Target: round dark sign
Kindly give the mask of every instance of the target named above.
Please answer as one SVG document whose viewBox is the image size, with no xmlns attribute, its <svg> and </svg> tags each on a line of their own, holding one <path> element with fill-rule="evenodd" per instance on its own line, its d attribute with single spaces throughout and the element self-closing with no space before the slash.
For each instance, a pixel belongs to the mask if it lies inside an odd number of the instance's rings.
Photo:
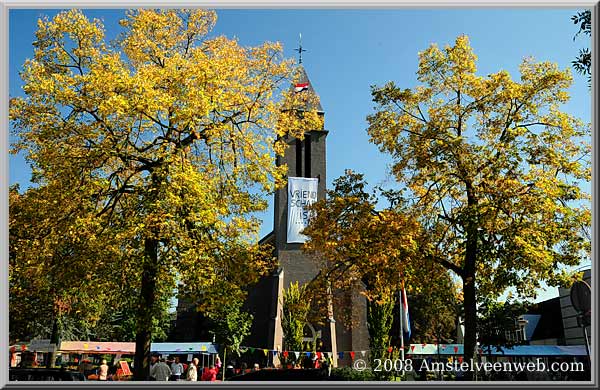
<svg viewBox="0 0 600 390">
<path fill-rule="evenodd" d="M 591 308 L 591 289 L 588 283 L 584 281 L 577 281 L 573 283 L 570 292 L 570 296 L 571 302 L 576 311 L 583 313 L 587 313 Z"/>
</svg>

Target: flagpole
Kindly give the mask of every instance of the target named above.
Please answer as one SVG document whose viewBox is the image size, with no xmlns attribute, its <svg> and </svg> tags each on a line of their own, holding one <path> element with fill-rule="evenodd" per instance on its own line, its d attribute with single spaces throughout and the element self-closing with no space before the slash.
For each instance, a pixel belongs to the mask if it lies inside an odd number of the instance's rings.
<svg viewBox="0 0 600 390">
<path fill-rule="evenodd" d="M 401 349 L 402 371 L 402 375 L 406 374 L 405 373 L 404 366 L 405 357 L 404 350 L 405 347 L 404 342 L 403 332 L 404 333 L 403 325 L 404 319 L 404 308 L 402 295 L 403 293 L 403 284 L 401 280 L 400 281 L 399 298 L 400 328 L 400 341 Z M 399 275 L 399 280 L 400 278 L 400 273 Z"/>
<path fill-rule="evenodd" d="M 403 327 L 404 311 L 402 295 L 402 289 L 399 290 L 399 295 L 400 311 L 399 309 L 400 317 L 399 315 L 400 323 L 400 336 L 401 354 L 401 358 L 404 362 L 404 340 L 403 335 L 404 331 Z"/>
</svg>

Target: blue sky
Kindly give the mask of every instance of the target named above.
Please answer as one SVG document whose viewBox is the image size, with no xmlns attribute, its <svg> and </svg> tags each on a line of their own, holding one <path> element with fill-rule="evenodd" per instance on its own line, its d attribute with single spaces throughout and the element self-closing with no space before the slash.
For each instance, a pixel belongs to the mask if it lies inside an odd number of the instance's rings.
<svg viewBox="0 0 600 390">
<path fill-rule="evenodd" d="M 303 54 L 303 63 L 325 111 L 325 126 L 329 133 L 327 143 L 327 176 L 329 185 L 347 169 L 363 172 L 370 185 L 392 186 L 393 182 L 387 174 L 387 166 L 391 160 L 368 142 L 366 116 L 374 111 L 369 88 L 392 80 L 403 89 L 416 86 L 417 53 L 435 42 L 442 47 L 453 42 L 458 35 L 467 34 L 478 60 L 478 74 L 485 75 L 504 69 L 517 78 L 519 65 L 524 57 L 533 56 L 537 61 L 548 60 L 558 63 L 561 68 L 568 68 L 581 47 L 590 47 L 590 39 L 584 35 L 572 40 L 578 28 L 569 19 L 578 9 L 423 9 L 365 10 L 218 10 L 218 22 L 212 34 L 238 38 L 242 45 L 257 45 L 265 41 L 278 41 L 283 44 L 286 57 L 297 56 L 294 50 L 298 45 L 298 34 L 302 32 L 302 43 L 307 52 Z M 9 87 L 11 96 L 21 95 L 21 81 L 18 74 L 26 58 L 32 57 L 37 18 L 42 15 L 54 16 L 59 10 L 18 10 L 10 10 L 10 66 Z M 563 109 L 587 122 L 591 121 L 591 95 L 585 77 L 575 74 L 571 92 L 572 99 Z M 114 37 L 120 28 L 117 22 L 124 12 L 120 10 L 86 10 L 87 16 L 103 18 L 109 39 Z M 22 156 L 10 156 L 10 183 L 20 183 L 22 188 L 28 185 L 30 172 Z M 271 231 L 273 211 L 271 207 L 264 215 L 263 235 Z M 556 289 L 542 293 L 541 298 L 556 296 Z"/>
</svg>

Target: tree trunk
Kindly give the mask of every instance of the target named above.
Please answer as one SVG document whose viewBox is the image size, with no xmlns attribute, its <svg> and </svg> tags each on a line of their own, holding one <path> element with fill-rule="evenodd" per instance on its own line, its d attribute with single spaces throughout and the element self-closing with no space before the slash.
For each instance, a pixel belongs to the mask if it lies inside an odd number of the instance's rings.
<svg viewBox="0 0 600 390">
<path fill-rule="evenodd" d="M 465 259 L 462 278 L 463 282 L 463 299 L 465 322 L 464 345 L 464 357 L 469 364 L 472 358 L 475 363 L 476 359 L 475 353 L 477 345 L 477 330 L 476 269 L 478 245 L 478 235 L 477 216 L 475 210 L 477 201 L 473 193 L 472 183 L 466 182 L 468 210 L 468 221 L 466 225 L 466 234 Z M 474 372 L 466 371 L 465 380 L 472 380 Z"/>
<path fill-rule="evenodd" d="M 150 349 L 155 301 L 156 301 L 155 294 L 156 281 L 158 274 L 158 240 L 153 237 L 151 238 L 146 238 L 144 242 L 145 250 L 144 266 L 142 274 L 140 297 L 137 317 L 136 342 L 136 349 L 134 361 L 134 380 L 149 380 L 150 362 Z"/>
<path fill-rule="evenodd" d="M 56 345 L 57 350 L 59 347 L 60 339 L 58 323 L 58 315 L 54 314 L 53 322 L 52 331 L 50 338 L 50 343 Z M 48 354 L 46 365 L 47 368 L 51 368 L 55 366 L 56 354 L 56 350 L 50 350 Z"/>
<path fill-rule="evenodd" d="M 475 279 L 473 275 L 469 275 L 463 278 L 464 310 L 465 319 L 464 327 L 465 325 L 464 342 L 464 357 L 466 362 L 470 364 L 470 359 L 475 359 L 475 354 L 477 339 L 477 321 L 476 300 Z M 467 371 L 464 376 L 465 380 L 472 380 L 473 376 L 473 372 Z"/>
</svg>

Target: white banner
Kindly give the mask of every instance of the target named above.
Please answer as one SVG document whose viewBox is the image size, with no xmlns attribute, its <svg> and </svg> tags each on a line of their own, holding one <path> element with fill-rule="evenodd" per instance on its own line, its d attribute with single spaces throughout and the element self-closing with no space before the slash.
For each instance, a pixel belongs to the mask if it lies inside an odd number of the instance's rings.
<svg viewBox="0 0 600 390">
<path fill-rule="evenodd" d="M 288 214 L 287 237 L 287 243 L 303 243 L 307 240 L 306 236 L 300 233 L 308 224 L 309 215 L 307 207 L 317 201 L 318 178 L 308 178 L 288 177 Z"/>
</svg>

